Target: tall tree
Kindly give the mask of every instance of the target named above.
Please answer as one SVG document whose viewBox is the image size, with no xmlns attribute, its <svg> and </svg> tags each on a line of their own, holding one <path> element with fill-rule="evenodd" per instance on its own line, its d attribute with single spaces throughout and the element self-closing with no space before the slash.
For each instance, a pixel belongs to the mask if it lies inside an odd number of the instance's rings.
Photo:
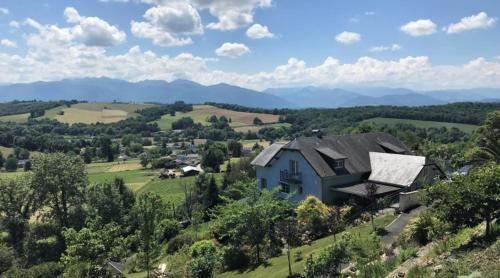
<svg viewBox="0 0 500 278">
<path fill-rule="evenodd" d="M 151 255 L 157 245 L 157 239 L 155 233 L 157 225 L 164 219 L 166 210 L 167 210 L 162 200 L 158 195 L 150 193 L 146 193 L 139 196 L 134 209 L 139 226 L 141 249 L 145 256 L 145 266 L 148 278 L 150 277 L 150 269 Z"/>
<path fill-rule="evenodd" d="M 72 156 L 60 153 L 52 154 L 39 154 L 33 168 L 33 176 L 31 186 L 35 193 L 39 205 L 50 208 L 50 213 L 55 219 L 59 228 L 59 234 L 64 227 L 69 227 L 71 222 L 70 216 L 72 212 L 81 207 L 84 202 L 87 179 L 85 165 L 79 156 Z"/>
<path fill-rule="evenodd" d="M 500 111 L 496 111 L 489 114 L 488 115 L 483 125 L 478 129 L 477 134 L 476 143 L 479 149 L 474 152 L 472 156 L 474 160 L 479 161 L 484 161 L 491 160 L 496 162 L 497 164 L 500 163 Z"/>
</svg>

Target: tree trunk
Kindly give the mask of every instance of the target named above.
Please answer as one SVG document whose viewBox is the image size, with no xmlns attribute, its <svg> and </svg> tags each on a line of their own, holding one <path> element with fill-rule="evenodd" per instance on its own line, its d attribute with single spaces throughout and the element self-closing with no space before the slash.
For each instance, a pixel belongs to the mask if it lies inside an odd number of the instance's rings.
<svg viewBox="0 0 500 278">
<path fill-rule="evenodd" d="M 149 251 L 146 251 L 146 268 L 147 276 L 145 277 L 149 278 L 150 276 L 149 258 Z"/>
<path fill-rule="evenodd" d="M 290 256 L 290 246 L 288 243 L 287 250 L 288 263 L 289 273 L 290 278 L 292 275 L 291 263 Z"/>
<path fill-rule="evenodd" d="M 257 254 L 256 259 L 257 265 L 259 264 L 260 260 L 260 246 L 258 243 L 256 246 L 256 256 Z"/>
<path fill-rule="evenodd" d="M 491 219 L 489 215 L 486 218 L 486 227 L 485 236 L 488 237 L 490 236 L 490 233 Z"/>
</svg>

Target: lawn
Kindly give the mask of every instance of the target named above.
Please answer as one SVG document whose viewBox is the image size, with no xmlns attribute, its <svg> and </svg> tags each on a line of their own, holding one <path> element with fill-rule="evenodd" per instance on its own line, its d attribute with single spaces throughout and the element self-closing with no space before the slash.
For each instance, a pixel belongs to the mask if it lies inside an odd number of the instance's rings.
<svg viewBox="0 0 500 278">
<path fill-rule="evenodd" d="M 23 114 L 19 114 L 3 116 L 0 116 L 0 122 L 8 122 L 23 123 L 27 122 L 28 119 L 30 115 L 30 113 L 25 113 Z"/>
<path fill-rule="evenodd" d="M 89 181 L 92 183 L 98 183 L 113 182 L 116 177 L 124 178 L 123 179 L 125 183 L 131 190 L 135 192 L 139 190 L 149 182 L 155 177 L 156 177 L 156 173 L 150 170 L 128 170 L 130 171 L 114 172 L 110 172 L 92 173 L 88 174 Z"/>
<path fill-rule="evenodd" d="M 361 122 L 370 123 L 384 124 L 391 125 L 395 125 L 399 123 L 407 124 L 411 124 L 417 127 L 424 128 L 438 128 L 445 127 L 449 129 L 455 127 L 462 131 L 470 134 L 476 130 L 479 126 L 467 124 L 457 123 L 440 122 L 434 121 L 429 121 L 413 120 L 407 119 L 385 118 L 380 117 L 376 118 L 368 119 Z"/>
<path fill-rule="evenodd" d="M 0 146 L 0 151 L 5 159 L 6 157 L 7 159 L 7 156 L 14 153 L 14 149 L 12 148 L 11 148 Z"/>
<path fill-rule="evenodd" d="M 61 122 L 70 124 L 79 123 L 85 123 L 90 124 L 99 122 L 104 123 L 114 123 L 128 118 L 137 116 L 138 115 L 134 112 L 139 109 L 143 109 L 155 105 L 148 104 L 118 103 L 80 103 L 72 105 L 71 107 L 61 106 L 46 111 L 43 117 L 57 120 Z"/>
<path fill-rule="evenodd" d="M 175 116 L 170 116 L 170 114 L 164 115 L 161 119 L 156 122 L 162 130 L 166 130 L 170 129 L 173 122 L 183 117 L 190 117 L 197 123 L 205 125 L 210 125 L 206 120 L 210 116 L 214 115 L 218 117 L 224 116 L 232 121 L 230 125 L 234 128 L 240 128 L 252 126 L 254 118 L 257 117 L 267 124 L 277 123 L 279 119 L 278 115 L 259 113 L 239 112 L 220 108 L 209 105 L 194 105 L 192 111 L 185 113 L 177 112 Z"/>
<path fill-rule="evenodd" d="M 217 277 L 235 277 L 248 278 L 253 277 L 280 278 L 288 276 L 288 262 L 286 254 L 282 254 L 281 256 L 270 259 L 267 264 L 256 267 L 258 268 L 242 271 L 235 271 L 227 272 L 217 275 Z M 329 236 L 315 241 L 310 245 L 305 245 L 291 250 L 292 266 L 292 271 L 295 273 L 302 273 L 303 271 L 306 259 L 308 255 L 314 253 L 316 254 L 334 241 L 333 236 Z M 358 234 L 363 237 L 369 235 L 372 231 L 371 223 L 368 222 L 359 226 L 349 227 L 347 231 L 354 234 Z M 380 227 L 384 227 L 394 220 L 396 216 L 392 215 L 384 215 L 375 219 L 376 226 Z M 300 251 L 303 259 L 297 262 L 293 259 L 295 254 Z"/>
<path fill-rule="evenodd" d="M 184 186 L 191 187 L 194 183 L 196 177 L 180 177 L 182 178 L 168 179 L 164 179 L 156 178 L 151 181 L 145 185 L 139 190 L 136 192 L 139 194 L 150 192 L 156 193 L 166 202 L 172 203 L 176 206 L 180 204 L 184 198 Z M 222 179 L 222 174 L 215 174 L 218 184 L 220 184 Z"/>
</svg>

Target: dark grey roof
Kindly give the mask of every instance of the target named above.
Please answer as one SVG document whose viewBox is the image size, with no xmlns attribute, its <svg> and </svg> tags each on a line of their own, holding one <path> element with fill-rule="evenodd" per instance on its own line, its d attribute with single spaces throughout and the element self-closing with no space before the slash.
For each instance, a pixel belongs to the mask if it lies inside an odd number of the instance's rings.
<svg viewBox="0 0 500 278">
<path fill-rule="evenodd" d="M 359 183 L 361 184 L 357 184 L 349 186 L 337 188 L 332 188 L 332 190 L 358 196 L 361 197 L 365 197 L 367 196 L 366 185 L 368 183 Z M 377 186 L 377 190 L 375 194 L 376 196 L 378 195 L 382 195 L 391 192 L 396 192 L 402 190 L 400 187 L 391 186 L 380 184 L 376 184 Z"/>
<path fill-rule="evenodd" d="M 299 151 L 311 165 L 320 177 L 336 176 L 335 172 L 321 155 L 318 149 L 322 149 L 327 148 L 346 157 L 345 164 L 345 169 L 349 174 L 360 173 L 367 173 L 371 171 L 369 152 L 379 152 L 384 153 L 388 152 L 378 143 L 383 142 L 389 143 L 404 150 L 406 154 L 410 154 L 409 149 L 401 142 L 392 135 L 385 133 L 365 133 L 361 134 L 357 134 L 337 136 L 313 137 L 303 137 L 297 138 L 280 148 L 282 150 L 288 150 Z M 256 160 L 259 159 L 260 163 L 266 165 L 274 156 L 267 155 L 261 158 L 257 157 Z M 277 154 L 276 149 L 271 152 Z"/>
<path fill-rule="evenodd" d="M 399 154 L 403 154 L 407 151 L 405 150 L 407 149 L 401 148 L 395 145 L 388 142 L 382 141 L 379 142 L 379 143 L 381 146 L 386 148 L 395 153 Z"/>
<path fill-rule="evenodd" d="M 252 165 L 265 167 L 274 157 L 281 149 L 284 145 L 285 144 L 279 143 L 274 143 L 260 152 L 254 159 L 251 163 Z"/>
<path fill-rule="evenodd" d="M 346 156 L 335 151 L 330 148 L 326 147 L 322 147 L 320 148 L 316 148 L 316 150 L 325 155 L 335 160 L 345 159 L 347 158 Z"/>
</svg>

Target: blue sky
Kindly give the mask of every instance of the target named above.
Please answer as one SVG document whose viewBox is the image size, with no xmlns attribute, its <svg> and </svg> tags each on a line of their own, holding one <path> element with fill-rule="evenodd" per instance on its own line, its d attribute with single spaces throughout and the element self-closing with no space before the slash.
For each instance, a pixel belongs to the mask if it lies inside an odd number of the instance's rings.
<svg viewBox="0 0 500 278">
<path fill-rule="evenodd" d="M 406 87 L 417 89 L 463 88 L 470 87 L 500 87 L 500 33 L 499 28 L 500 2 L 493 0 L 470 1 L 461 0 L 439 1 L 430 0 L 420 1 L 245 0 L 72 0 L 34 1 L 2 0 L 0 6 L 0 83 L 27 82 L 68 78 L 105 76 L 133 81 L 148 79 L 173 80 L 177 78 L 184 78 L 207 84 L 224 82 L 257 89 L 272 87 L 313 85 L 331 87 L 354 85 Z"/>
</svg>

